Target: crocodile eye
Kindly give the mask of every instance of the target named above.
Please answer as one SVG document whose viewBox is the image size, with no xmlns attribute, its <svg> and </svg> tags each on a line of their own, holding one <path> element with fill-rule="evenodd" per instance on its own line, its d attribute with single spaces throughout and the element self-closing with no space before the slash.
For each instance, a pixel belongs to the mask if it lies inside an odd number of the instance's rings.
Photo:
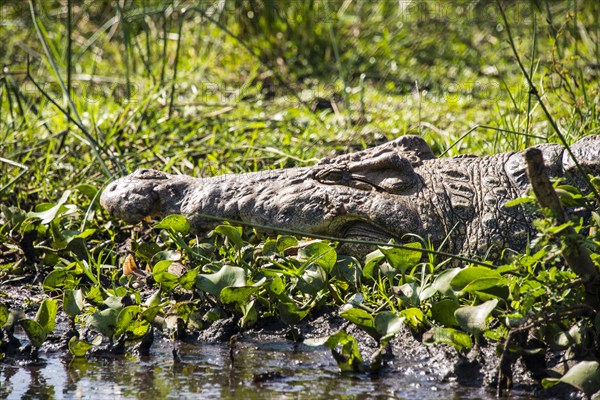
<svg viewBox="0 0 600 400">
<path fill-rule="evenodd" d="M 329 168 L 316 172 L 315 179 L 322 183 L 327 184 L 338 184 L 343 183 L 348 180 L 347 172 L 336 168 Z"/>
<path fill-rule="evenodd" d="M 329 172 L 320 178 L 324 181 L 334 182 L 338 182 L 342 181 L 343 177 L 343 173 L 342 172 L 338 170 L 334 170 Z"/>
</svg>

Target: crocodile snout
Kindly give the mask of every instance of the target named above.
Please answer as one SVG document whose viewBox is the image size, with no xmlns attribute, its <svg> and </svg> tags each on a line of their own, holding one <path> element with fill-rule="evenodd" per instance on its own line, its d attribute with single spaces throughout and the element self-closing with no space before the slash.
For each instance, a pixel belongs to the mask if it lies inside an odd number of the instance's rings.
<svg viewBox="0 0 600 400">
<path fill-rule="evenodd" d="M 159 207 L 160 200 L 158 195 L 154 190 L 154 182 L 140 179 L 134 179 L 130 176 L 116 180 L 108 185 L 101 195 L 100 200 L 101 206 L 108 211 L 111 216 L 121 219 L 129 223 L 135 223 L 139 222 L 148 216 L 155 214 Z"/>
</svg>

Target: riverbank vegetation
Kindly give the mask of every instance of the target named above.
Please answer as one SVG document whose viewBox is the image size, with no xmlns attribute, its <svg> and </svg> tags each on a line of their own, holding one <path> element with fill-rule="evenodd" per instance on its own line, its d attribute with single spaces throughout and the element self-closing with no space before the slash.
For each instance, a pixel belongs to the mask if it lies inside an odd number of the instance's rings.
<svg viewBox="0 0 600 400">
<path fill-rule="evenodd" d="M 308 165 L 325 156 L 362 149 L 405 134 L 422 135 L 438 156 L 516 151 L 538 143 L 572 143 L 585 135 L 600 134 L 600 6 L 594 2 L 383 1 L 379 2 L 226 0 L 204 1 L 3 2 L 0 6 L 1 55 L 0 100 L 0 324 L 4 328 L 0 351 L 9 357 L 14 326 L 26 330 L 34 353 L 54 331 L 57 313 L 69 322 L 68 350 L 81 357 L 96 347 L 124 348 L 125 342 L 141 342 L 155 326 L 175 340 L 231 317 L 241 331 L 272 317 L 289 326 L 291 339 L 297 324 L 327 306 L 375 339 L 380 347 L 371 355 L 361 354 L 355 338 L 343 330 L 308 343 L 329 346 L 343 372 L 380 369 L 387 344 L 404 328 L 424 343 L 451 345 L 459 358 L 476 363 L 480 346 L 496 346 L 499 365 L 495 385 L 500 392 L 511 386 L 513 365 L 519 358 L 540 385 L 568 384 L 591 396 L 600 389 L 600 314 L 577 274 L 565 264 L 565 227 L 569 225 L 597 268 L 600 264 L 598 198 L 557 181 L 555 187 L 565 205 L 587 207 L 592 218 L 557 225 L 551 213 L 539 209 L 533 246 L 502 261 L 478 259 L 476 264 L 437 256 L 425 238 L 416 238 L 402 249 L 384 244 L 363 260 L 337 253 L 335 241 L 298 238 L 290 233 L 271 235 L 225 222 L 206 237 L 190 236 L 188 222 L 180 215 L 132 226 L 112 219 L 98 206 L 99 193 L 108 182 L 142 166 L 200 177 Z M 38 295 L 23 300 L 14 294 L 22 289 Z M 590 176 L 590 183 L 600 192 L 600 181 Z"/>
</svg>

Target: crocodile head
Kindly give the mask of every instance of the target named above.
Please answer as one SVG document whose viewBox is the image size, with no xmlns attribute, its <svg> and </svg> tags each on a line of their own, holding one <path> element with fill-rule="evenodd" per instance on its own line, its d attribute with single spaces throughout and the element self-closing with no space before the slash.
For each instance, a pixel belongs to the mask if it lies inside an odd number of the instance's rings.
<svg viewBox="0 0 600 400">
<path fill-rule="evenodd" d="M 337 237 L 377 240 L 400 239 L 404 233 L 419 233 L 430 225 L 423 221 L 415 197 L 423 187 L 423 180 L 415 170 L 423 161 L 434 158 L 429 146 L 419 137 L 405 136 L 380 146 L 355 153 L 324 159 L 313 167 L 285 169 L 235 175 L 226 175 L 209 178 L 194 178 L 183 175 L 173 175 L 153 170 L 141 169 L 108 185 L 101 195 L 100 204 L 113 216 L 133 224 L 147 217 L 178 213 L 188 217 L 196 231 L 206 231 L 215 225 L 214 217 L 262 226 L 268 229 L 322 234 Z"/>
<path fill-rule="evenodd" d="M 159 171 L 148 169 L 141 169 L 125 177 L 117 180 L 109 184 L 104 190 L 100 198 L 100 204 L 112 216 L 123 220 L 129 223 L 135 223 L 139 222 L 147 217 L 161 215 L 166 211 L 161 201 L 161 193 L 167 191 L 171 191 L 178 186 L 186 186 L 182 183 L 187 179 L 181 179 L 177 176 L 172 175 Z"/>
</svg>

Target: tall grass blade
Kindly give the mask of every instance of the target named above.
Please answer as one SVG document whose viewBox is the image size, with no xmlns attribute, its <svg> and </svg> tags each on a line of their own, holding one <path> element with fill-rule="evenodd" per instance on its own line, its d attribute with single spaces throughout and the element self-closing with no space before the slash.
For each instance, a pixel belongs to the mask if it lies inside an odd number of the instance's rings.
<svg viewBox="0 0 600 400">
<path fill-rule="evenodd" d="M 84 126 L 71 97 L 63 80 L 61 77 L 60 72 L 50 48 L 49 44 L 50 40 L 41 23 L 36 13 L 33 0 L 29 0 L 32 21 L 39 39 L 44 49 L 46 56 L 46 60 L 49 64 L 50 70 L 54 75 L 62 90 L 64 95 L 67 96 L 69 106 L 73 114 L 73 118 L 71 116 L 69 112 L 60 108 L 63 113 L 71 119 L 75 118 L 78 124 L 77 125 L 82 131 L 91 148 L 93 154 L 99 163 L 105 175 L 109 178 L 113 178 L 114 177 L 108 168 L 99 151 L 102 150 L 96 140 L 92 137 Z M 39 85 L 35 85 L 40 89 Z"/>
</svg>

